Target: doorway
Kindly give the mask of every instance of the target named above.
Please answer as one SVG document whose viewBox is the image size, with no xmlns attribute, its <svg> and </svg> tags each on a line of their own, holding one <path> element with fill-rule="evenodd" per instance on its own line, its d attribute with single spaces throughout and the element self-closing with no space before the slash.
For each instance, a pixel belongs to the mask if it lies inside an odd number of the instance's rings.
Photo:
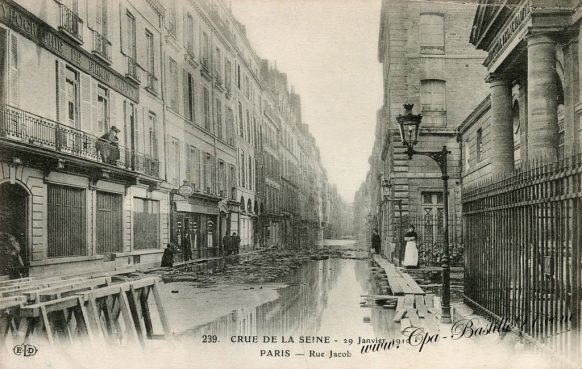
<svg viewBox="0 0 582 369">
<path fill-rule="evenodd" d="M 28 235 L 28 193 L 22 186 L 8 183 L 0 184 L 0 232 L 6 233 L 15 237 L 20 247 L 21 257 L 26 269 L 25 274 L 28 274 L 29 260 Z"/>
</svg>

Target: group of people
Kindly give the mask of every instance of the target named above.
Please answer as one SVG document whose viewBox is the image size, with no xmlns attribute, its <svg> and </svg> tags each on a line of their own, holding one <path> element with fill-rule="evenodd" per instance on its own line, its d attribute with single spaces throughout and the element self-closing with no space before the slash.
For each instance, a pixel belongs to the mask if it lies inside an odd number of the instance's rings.
<svg viewBox="0 0 582 369">
<path fill-rule="evenodd" d="M 227 233 L 224 237 L 222 241 L 223 243 L 224 252 L 226 256 L 233 255 L 238 255 L 240 251 L 240 246 L 241 240 L 239 236 L 234 231 L 230 237 Z"/>
<path fill-rule="evenodd" d="M 228 235 L 228 233 L 223 237 L 222 241 L 224 253 L 224 256 L 238 255 L 240 250 L 240 244 L 241 240 L 237 233 L 233 231 L 232 235 Z M 174 259 L 174 254 L 179 251 L 178 247 L 170 243 L 164 251 L 162 258 L 161 267 L 173 267 Z M 192 260 L 192 251 L 190 239 L 188 237 L 184 237 L 181 248 L 184 260 L 185 261 Z"/>
<path fill-rule="evenodd" d="M 404 253 L 404 258 L 402 261 L 402 265 L 407 268 L 418 268 L 418 251 L 416 243 L 417 237 L 414 225 L 410 225 L 408 230 L 404 238 L 406 242 Z M 376 254 L 381 254 L 381 239 L 377 229 L 374 229 L 373 233 L 371 238 L 372 248 Z"/>
</svg>

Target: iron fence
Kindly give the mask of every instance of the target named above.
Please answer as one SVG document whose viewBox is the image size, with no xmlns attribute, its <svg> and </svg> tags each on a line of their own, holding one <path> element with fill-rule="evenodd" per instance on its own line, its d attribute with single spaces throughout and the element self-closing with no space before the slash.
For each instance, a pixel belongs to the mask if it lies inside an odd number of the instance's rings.
<svg viewBox="0 0 582 369">
<path fill-rule="evenodd" d="M 432 266 L 440 266 L 444 240 L 444 217 L 438 214 L 429 214 L 427 215 L 409 215 L 403 217 L 402 226 L 402 238 L 407 233 L 409 225 L 413 225 L 417 234 L 417 244 L 419 265 Z M 462 226 L 461 219 L 455 215 L 449 216 L 448 229 L 449 227 L 449 252 L 451 265 L 456 266 L 463 266 L 463 260 Z M 396 219 L 396 224 L 394 228 L 396 233 L 395 239 L 399 239 L 400 231 L 400 222 Z"/>
<path fill-rule="evenodd" d="M 562 358 L 576 362 L 580 359 L 580 250 L 582 242 L 582 157 L 577 155 L 555 163 L 530 165 L 505 178 L 484 182 L 464 189 L 462 200 L 463 204 L 465 252 L 465 296 L 471 304 L 495 318 L 509 323 L 534 340 L 537 345 L 557 354 Z"/>
</svg>

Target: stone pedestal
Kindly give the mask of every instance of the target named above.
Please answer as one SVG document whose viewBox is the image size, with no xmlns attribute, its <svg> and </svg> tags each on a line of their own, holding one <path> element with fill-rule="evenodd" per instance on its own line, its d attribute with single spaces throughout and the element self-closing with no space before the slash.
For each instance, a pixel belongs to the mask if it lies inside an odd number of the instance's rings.
<svg viewBox="0 0 582 369">
<path fill-rule="evenodd" d="M 548 35 L 540 34 L 527 37 L 528 71 L 528 160 L 536 160 L 553 161 L 557 159 L 558 141 L 557 108 L 556 53 L 556 43 Z"/>
<path fill-rule="evenodd" d="M 491 89 L 491 110 L 490 151 L 492 175 L 495 176 L 510 172 L 514 169 L 514 155 L 512 109 L 512 96 L 511 87 L 509 81 L 495 76 L 490 76 L 488 81 Z"/>
</svg>

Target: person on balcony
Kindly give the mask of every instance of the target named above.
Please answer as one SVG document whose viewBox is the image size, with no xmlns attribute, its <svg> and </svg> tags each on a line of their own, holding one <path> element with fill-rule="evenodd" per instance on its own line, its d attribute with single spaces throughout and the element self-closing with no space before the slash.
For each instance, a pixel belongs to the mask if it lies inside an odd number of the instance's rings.
<svg viewBox="0 0 582 369">
<path fill-rule="evenodd" d="M 115 126 L 111 126 L 110 130 L 105 134 L 100 137 L 96 145 L 96 149 L 100 156 L 103 162 L 109 164 L 116 165 L 120 157 L 119 144 L 119 140 L 117 134 L 121 131 Z"/>
<path fill-rule="evenodd" d="M 402 265 L 407 268 L 418 268 L 418 251 L 416 243 L 417 238 L 417 234 L 415 231 L 415 226 L 410 224 L 409 229 L 404 238 L 406 242 L 404 259 Z"/>
</svg>

